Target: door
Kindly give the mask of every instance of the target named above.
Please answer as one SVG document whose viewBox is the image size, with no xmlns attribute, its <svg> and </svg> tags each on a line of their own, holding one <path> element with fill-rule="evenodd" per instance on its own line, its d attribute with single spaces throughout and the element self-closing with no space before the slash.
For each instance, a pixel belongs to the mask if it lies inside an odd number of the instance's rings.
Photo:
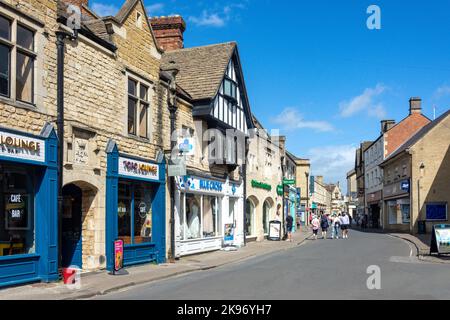
<svg viewBox="0 0 450 320">
<path fill-rule="evenodd" d="M 68 185 L 63 188 L 63 206 L 62 229 L 62 267 L 76 266 L 81 269 L 82 267 L 82 190 L 78 187 L 74 185 Z"/>
</svg>

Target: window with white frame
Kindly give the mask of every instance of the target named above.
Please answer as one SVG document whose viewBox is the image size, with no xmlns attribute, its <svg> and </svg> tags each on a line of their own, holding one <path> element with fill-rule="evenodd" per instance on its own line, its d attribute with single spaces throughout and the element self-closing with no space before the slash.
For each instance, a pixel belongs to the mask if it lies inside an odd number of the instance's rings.
<svg viewBox="0 0 450 320">
<path fill-rule="evenodd" d="M 147 139 L 149 138 L 149 112 L 150 108 L 149 89 L 149 85 L 143 81 L 136 78 L 128 77 L 128 119 L 127 123 L 128 129 L 128 133 L 131 135 Z"/>
<path fill-rule="evenodd" d="M 31 104 L 34 104 L 34 66 L 37 55 L 35 51 L 35 31 L 28 27 L 20 23 L 15 19 L 8 18 L 4 16 L 0 15 L 0 95 L 15 100 Z"/>
</svg>

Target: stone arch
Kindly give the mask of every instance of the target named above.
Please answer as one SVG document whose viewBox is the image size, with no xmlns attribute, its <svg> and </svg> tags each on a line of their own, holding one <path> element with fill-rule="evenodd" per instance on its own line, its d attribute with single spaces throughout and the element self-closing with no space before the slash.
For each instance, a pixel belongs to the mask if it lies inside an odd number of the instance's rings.
<svg viewBox="0 0 450 320">
<path fill-rule="evenodd" d="M 275 205 L 275 201 L 270 197 L 269 197 L 264 200 L 262 207 L 262 224 L 264 232 L 264 234 L 268 234 L 269 232 L 269 222 L 273 219 L 275 218 L 275 214 L 276 210 Z"/>
<path fill-rule="evenodd" d="M 246 209 L 245 216 L 246 214 L 245 229 L 245 235 L 248 236 L 252 236 L 250 237 L 256 236 L 257 232 L 256 223 L 256 215 L 257 209 L 259 206 L 259 201 L 254 195 L 250 196 L 246 199 Z"/>
<path fill-rule="evenodd" d="M 104 188 L 99 181 L 100 179 L 94 175 L 81 174 L 75 179 L 66 181 L 65 187 L 75 186 L 81 190 L 82 195 L 81 199 L 82 221 L 82 265 L 84 270 L 95 270 L 101 267 L 105 262 L 105 213 Z"/>
</svg>

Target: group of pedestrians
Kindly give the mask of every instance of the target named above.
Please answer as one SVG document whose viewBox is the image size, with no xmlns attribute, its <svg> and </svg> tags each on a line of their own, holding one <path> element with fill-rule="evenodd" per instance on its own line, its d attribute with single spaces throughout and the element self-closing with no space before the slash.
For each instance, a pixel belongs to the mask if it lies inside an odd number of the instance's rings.
<svg viewBox="0 0 450 320">
<path fill-rule="evenodd" d="M 314 236 L 314 239 L 317 240 L 319 231 L 320 229 L 322 232 L 322 238 L 327 239 L 328 232 L 331 227 L 331 239 L 338 239 L 341 237 L 344 239 L 348 239 L 350 224 L 351 224 L 350 217 L 347 213 L 343 213 L 340 215 L 330 215 L 323 214 L 319 217 L 314 215 L 311 223 Z"/>
</svg>

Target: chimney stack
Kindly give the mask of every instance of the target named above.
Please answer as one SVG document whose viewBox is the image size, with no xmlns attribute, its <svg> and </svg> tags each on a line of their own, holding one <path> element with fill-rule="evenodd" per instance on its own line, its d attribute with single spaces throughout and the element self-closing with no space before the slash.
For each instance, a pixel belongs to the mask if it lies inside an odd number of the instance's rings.
<svg viewBox="0 0 450 320">
<path fill-rule="evenodd" d="M 414 97 L 410 99 L 410 115 L 415 114 L 421 114 L 422 112 L 422 99 L 419 97 Z"/>
<path fill-rule="evenodd" d="M 383 134 L 390 130 L 391 128 L 395 126 L 396 122 L 395 120 L 382 120 L 381 123 L 381 134 Z"/>
<path fill-rule="evenodd" d="M 82 15 L 86 15 L 88 10 L 84 9 L 89 7 L 89 0 L 63 0 L 62 3 L 68 6 L 69 5 L 73 5 L 79 8 Z M 60 1 L 59 3 L 61 3 Z"/>
<path fill-rule="evenodd" d="M 154 34 L 159 46 L 165 51 L 171 51 L 185 48 L 184 47 L 184 32 L 186 29 L 186 24 L 184 20 L 181 16 L 169 16 L 167 17 L 156 17 L 150 18 L 150 21 Z"/>
<path fill-rule="evenodd" d="M 316 179 L 319 184 L 323 185 L 323 178 L 325 177 L 321 176 L 317 176 Z"/>
</svg>

